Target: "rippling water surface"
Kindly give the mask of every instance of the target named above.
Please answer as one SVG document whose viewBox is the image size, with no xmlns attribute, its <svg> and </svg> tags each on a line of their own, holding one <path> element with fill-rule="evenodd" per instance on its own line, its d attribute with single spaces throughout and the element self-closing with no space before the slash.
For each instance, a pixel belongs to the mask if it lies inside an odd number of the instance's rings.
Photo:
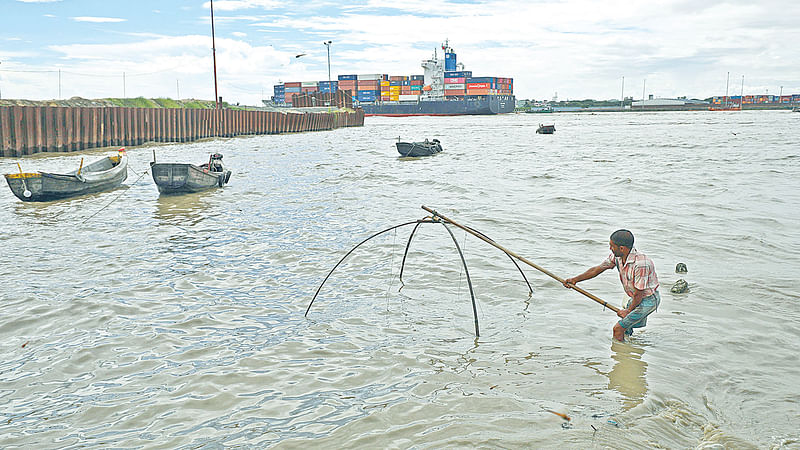
<svg viewBox="0 0 800 450">
<path fill-rule="evenodd" d="M 800 444 L 800 363 L 800 281 L 800 155 L 797 144 L 800 115 L 777 112 L 524 115 L 473 117 L 368 118 L 364 127 L 305 134 L 251 137 L 129 149 L 131 170 L 124 187 L 111 192 L 43 204 L 20 203 L 4 186 L 0 200 L 0 302 L 0 448 L 139 447 L 472 447 L 752 447 L 797 448 Z M 476 340 L 467 279 L 450 236 L 440 224 L 422 225 L 412 241 L 401 284 L 397 276 L 411 226 L 393 230 L 363 244 L 333 273 L 305 319 L 304 312 L 324 276 L 347 251 L 374 232 L 425 216 L 423 204 L 483 232 L 503 245 L 562 277 L 575 275 L 606 258 L 609 233 L 623 227 L 634 231 L 637 248 L 654 258 L 662 286 L 662 307 L 628 344 L 611 343 L 614 314 L 530 267 L 523 268 L 534 290 L 531 296 L 520 274 L 504 254 L 458 229 L 453 232 L 465 255 L 477 299 L 481 336 Z M 204 162 L 210 152 L 222 152 L 233 175 L 227 187 L 195 195 L 161 198 L 146 171 L 154 149 L 160 161 Z M 110 152 L 102 150 L 80 154 L 37 155 L 20 160 L 23 170 L 58 170 Z M 446 151 L 426 159 L 399 159 L 393 145 L 399 135 L 405 139 L 440 138 Z M 617 305 L 625 297 L 615 275 L 609 272 L 581 286 Z M 556 122 L 556 135 L 535 135 L 535 127 L 543 120 Z M 668 288 L 681 276 L 689 282 L 690 293 L 672 295 Z M 17 159 L 0 159 L 0 173 L 15 172 Z M 673 272 L 677 262 L 687 263 L 687 275 Z M 570 423 L 547 410 L 569 415 Z"/>
</svg>

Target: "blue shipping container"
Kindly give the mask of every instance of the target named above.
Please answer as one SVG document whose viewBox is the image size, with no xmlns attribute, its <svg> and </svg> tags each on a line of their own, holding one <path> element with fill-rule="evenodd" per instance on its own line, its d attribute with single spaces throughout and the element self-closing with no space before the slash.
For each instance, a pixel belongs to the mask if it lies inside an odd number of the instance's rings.
<svg viewBox="0 0 800 450">
<path fill-rule="evenodd" d="M 285 93 L 300 93 L 301 91 L 301 87 L 286 87 L 285 89 Z"/>
<path fill-rule="evenodd" d="M 403 82 L 402 80 L 402 85 L 405 86 L 410 86 L 410 81 L 408 80 L 404 80 Z"/>
<path fill-rule="evenodd" d="M 445 71 L 444 73 L 444 77 L 447 78 L 462 78 L 469 77 L 473 76 L 471 71 Z"/>
<path fill-rule="evenodd" d="M 453 71 L 456 69 L 457 65 L 457 61 L 456 54 L 454 53 L 446 53 L 445 56 L 445 71 Z"/>
<path fill-rule="evenodd" d="M 339 75 L 338 78 L 338 80 L 357 80 L 357 75 Z"/>
<path fill-rule="evenodd" d="M 468 83 L 495 83 L 497 78 L 493 77 L 470 77 L 466 79 L 467 84 Z"/>
<path fill-rule="evenodd" d="M 424 75 L 412 75 L 411 78 L 411 80 L 424 80 Z"/>
<path fill-rule="evenodd" d="M 400 81 L 389 81 L 389 85 L 392 86 L 401 86 L 402 84 L 402 82 Z"/>
</svg>

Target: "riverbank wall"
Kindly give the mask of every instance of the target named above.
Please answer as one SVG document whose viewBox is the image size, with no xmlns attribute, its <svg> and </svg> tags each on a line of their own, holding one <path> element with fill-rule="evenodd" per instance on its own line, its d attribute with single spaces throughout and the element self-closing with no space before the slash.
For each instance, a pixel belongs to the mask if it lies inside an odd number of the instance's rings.
<svg viewBox="0 0 800 450">
<path fill-rule="evenodd" d="M 364 110 L 338 109 L 331 111 L 305 111 L 289 109 L 281 111 L 218 109 L 102 107 L 0 106 L 0 157 L 17 157 L 43 152 L 73 152 L 91 148 L 137 146 L 150 142 L 190 142 L 207 138 L 245 135 L 290 133 L 329 130 L 343 127 L 364 126 Z"/>
</svg>

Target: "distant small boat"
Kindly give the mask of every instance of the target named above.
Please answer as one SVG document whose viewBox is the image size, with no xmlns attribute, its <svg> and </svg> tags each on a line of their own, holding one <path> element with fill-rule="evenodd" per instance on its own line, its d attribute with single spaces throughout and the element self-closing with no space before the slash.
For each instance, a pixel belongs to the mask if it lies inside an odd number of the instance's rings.
<svg viewBox="0 0 800 450">
<path fill-rule="evenodd" d="M 794 107 L 792 110 L 792 112 L 800 112 L 800 107 Z"/>
<path fill-rule="evenodd" d="M 165 194 L 176 194 L 196 192 L 215 187 L 221 187 L 229 181 L 232 171 L 225 169 L 222 163 L 223 156 L 218 153 L 211 154 L 209 162 L 199 165 L 184 163 L 156 163 L 154 154 L 154 159 L 151 163 L 151 174 L 160 193 Z"/>
<path fill-rule="evenodd" d="M 414 157 L 429 156 L 440 152 L 443 150 L 438 139 L 434 139 L 430 142 L 427 138 L 422 142 L 400 142 L 398 137 L 398 141 L 396 144 L 396 148 L 401 155 L 407 157 Z"/>
<path fill-rule="evenodd" d="M 540 124 L 536 131 L 537 134 L 554 134 L 555 130 L 555 125 L 546 125 Z"/>
<path fill-rule="evenodd" d="M 124 149 L 120 149 L 117 155 L 105 157 L 88 165 L 83 166 L 83 159 L 79 168 L 71 172 L 63 174 L 45 172 L 25 173 L 20 169 L 19 173 L 5 175 L 6 180 L 12 192 L 22 201 L 49 201 L 110 190 L 119 186 L 127 177 L 128 158 Z"/>
</svg>

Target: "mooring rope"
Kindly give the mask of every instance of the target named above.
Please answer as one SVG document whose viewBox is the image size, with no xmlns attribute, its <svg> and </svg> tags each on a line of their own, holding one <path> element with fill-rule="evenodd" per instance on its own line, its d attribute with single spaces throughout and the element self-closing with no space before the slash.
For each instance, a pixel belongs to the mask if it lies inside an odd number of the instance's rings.
<svg viewBox="0 0 800 450">
<path fill-rule="evenodd" d="M 132 187 L 143 177 L 148 173 L 150 169 L 148 169 L 140 175 L 129 187 L 129 188 L 122 191 L 118 196 L 114 198 L 101 208 L 97 211 L 85 219 L 81 224 L 85 224 L 87 221 L 95 216 L 105 209 L 125 194 Z"/>
</svg>

